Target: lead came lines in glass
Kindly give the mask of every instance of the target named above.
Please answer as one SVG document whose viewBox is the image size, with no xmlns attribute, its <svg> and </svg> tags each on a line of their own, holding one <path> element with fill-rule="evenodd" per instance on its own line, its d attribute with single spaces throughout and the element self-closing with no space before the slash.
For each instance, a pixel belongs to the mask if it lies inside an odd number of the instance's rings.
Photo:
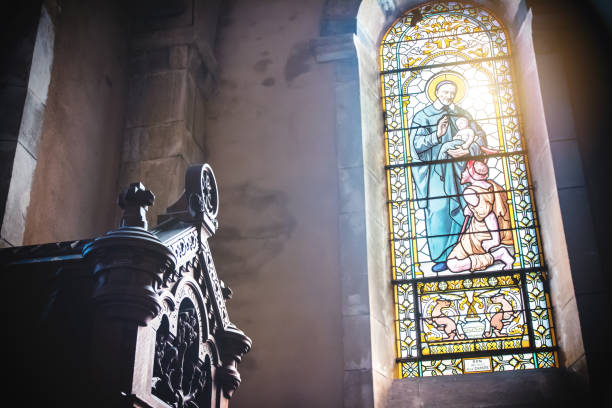
<svg viewBox="0 0 612 408">
<path fill-rule="evenodd" d="M 509 45 L 504 27 L 487 10 L 455 2 L 442 2 L 419 7 L 421 19 L 413 28 L 410 12 L 396 22 L 385 35 L 380 50 L 382 104 L 384 109 L 386 165 L 387 175 L 392 277 L 396 296 L 396 327 L 400 376 L 439 375 L 556 366 L 556 353 L 550 303 L 545 289 L 539 228 L 535 212 L 526 156 L 522 148 L 521 115 L 514 98 Z M 504 280 L 509 276 L 517 276 L 514 284 L 491 284 L 488 288 L 477 285 L 478 279 Z M 472 282 L 470 287 L 440 288 L 458 280 Z M 438 284 L 438 291 L 427 294 L 415 289 Z M 445 357 L 432 360 L 431 354 Z"/>
</svg>

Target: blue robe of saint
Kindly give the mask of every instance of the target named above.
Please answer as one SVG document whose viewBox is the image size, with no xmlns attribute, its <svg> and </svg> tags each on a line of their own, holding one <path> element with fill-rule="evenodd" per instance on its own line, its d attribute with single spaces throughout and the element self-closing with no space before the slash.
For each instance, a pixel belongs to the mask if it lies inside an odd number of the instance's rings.
<svg viewBox="0 0 612 408">
<path fill-rule="evenodd" d="M 416 190 L 417 206 L 425 210 L 425 221 L 429 250 L 432 261 L 437 262 L 444 262 L 456 242 L 464 220 L 462 199 L 459 195 L 462 190 L 460 186 L 461 173 L 465 165 L 464 161 L 430 164 L 422 163 L 441 159 L 444 154 L 440 150 L 461 145 L 461 141 L 451 140 L 457 131 L 455 120 L 462 115 L 471 121 L 472 117 L 466 110 L 454 105 L 445 106 L 438 100 L 433 104 L 429 105 L 414 115 L 411 125 L 410 139 L 412 160 L 414 164 L 411 168 Z M 476 132 L 476 137 L 469 149 L 471 155 L 478 155 L 483 142 L 482 137 L 483 133 L 479 126 L 474 123 L 473 128 Z M 445 115 L 449 115 L 450 119 L 447 131 L 440 139 L 437 135 L 437 124 Z"/>
</svg>

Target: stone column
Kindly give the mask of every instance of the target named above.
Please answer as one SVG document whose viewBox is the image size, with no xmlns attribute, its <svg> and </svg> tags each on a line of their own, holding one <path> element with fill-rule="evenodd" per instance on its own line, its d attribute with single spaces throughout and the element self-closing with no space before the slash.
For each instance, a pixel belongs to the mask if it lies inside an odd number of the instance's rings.
<svg viewBox="0 0 612 408">
<path fill-rule="evenodd" d="M 40 9 L 40 3 L 35 3 L 30 7 L 24 7 L 19 12 L 26 13 L 37 13 L 33 27 L 18 27 L 24 38 L 14 41 L 13 37 L 5 52 L 6 61 L 0 74 L 0 223 L 1 228 L 0 247 L 22 245 L 33 179 L 38 157 L 38 153 L 53 59 L 53 52 L 55 33 L 54 24 L 46 4 Z M 32 39 L 29 30 L 35 31 Z"/>
<path fill-rule="evenodd" d="M 376 406 L 385 382 L 392 382 L 384 374 L 384 356 L 387 350 L 393 351 L 393 337 L 388 337 L 385 332 L 390 330 L 380 323 L 379 315 L 383 315 L 385 309 L 377 304 L 371 306 L 372 299 L 379 299 L 385 288 L 369 281 L 369 275 L 385 277 L 381 264 L 387 252 L 383 249 L 372 251 L 370 237 L 385 236 L 379 225 L 375 226 L 366 217 L 367 211 L 368 195 L 373 196 L 371 179 L 379 177 L 382 159 L 376 161 L 377 169 L 368 169 L 363 146 L 368 142 L 362 127 L 361 107 L 362 101 L 359 77 L 360 64 L 354 38 L 360 0 L 328 0 L 323 11 L 320 36 L 311 43 L 317 63 L 332 63 L 335 69 L 336 125 L 336 158 L 337 162 L 339 207 L 340 270 L 342 278 L 342 313 L 344 357 L 343 394 L 343 407 L 348 408 L 369 407 Z M 390 282 L 385 278 L 384 284 L 388 290 Z M 376 146 L 368 152 L 375 152 L 380 149 Z M 394 355 L 389 358 L 392 364 Z M 368 272 L 377 268 L 376 272 Z"/>
<path fill-rule="evenodd" d="M 129 91 L 119 189 L 124 188 L 129 180 L 141 180 L 159 194 L 157 200 L 158 204 L 150 216 L 151 221 L 168 206 L 174 198 L 180 195 L 180 186 L 172 182 L 182 175 L 190 164 L 201 162 L 205 160 L 204 131 L 204 119 L 205 99 L 215 81 L 216 61 L 212 53 L 212 49 L 218 11 L 217 1 L 177 1 L 166 7 L 151 8 L 146 3 L 134 11 L 135 34 L 131 41 Z"/>
</svg>

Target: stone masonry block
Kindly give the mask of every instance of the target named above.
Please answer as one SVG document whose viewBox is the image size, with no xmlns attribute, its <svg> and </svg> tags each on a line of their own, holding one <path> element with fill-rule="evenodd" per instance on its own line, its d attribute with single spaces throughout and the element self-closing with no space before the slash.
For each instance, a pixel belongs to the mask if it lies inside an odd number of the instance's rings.
<svg viewBox="0 0 612 408">
<path fill-rule="evenodd" d="M 335 76 L 336 82 L 353 82 L 351 81 L 359 82 L 359 76 L 358 63 L 356 59 L 349 59 L 345 60 L 340 60 L 335 63 Z"/>
<path fill-rule="evenodd" d="M 122 161 L 129 162 L 157 159 L 175 156 L 181 156 L 190 164 L 201 162 L 204 158 L 204 154 L 200 148 L 193 139 L 191 134 L 185 127 L 185 121 L 178 121 L 155 126 L 145 127 L 138 127 L 125 130 L 123 153 Z"/>
<path fill-rule="evenodd" d="M 556 180 L 558 189 L 569 187 L 583 186 L 585 184 L 581 158 L 576 140 L 565 140 L 563 141 L 551 141 L 551 151 L 553 159 Z"/>
<path fill-rule="evenodd" d="M 368 369 L 366 370 L 344 370 L 344 388 L 343 393 L 344 399 L 343 408 L 369 408 L 373 406 L 373 398 L 372 371 Z"/>
<path fill-rule="evenodd" d="M 566 367 L 571 365 L 584 355 L 585 351 L 582 335 L 581 324 L 576 299 L 574 297 L 564 305 L 557 305 L 554 311 L 554 319 L 556 326 L 557 341 L 561 351 L 562 364 Z"/>
<path fill-rule="evenodd" d="M 134 51 L 130 57 L 129 66 L 130 75 L 142 75 L 172 70 L 183 69 L 187 68 L 188 64 L 189 48 L 187 45 L 176 45 L 152 49 Z"/>
<path fill-rule="evenodd" d="M 366 212 L 368 218 L 370 217 L 381 225 L 387 227 L 388 223 L 386 213 L 388 210 L 386 203 L 388 199 L 387 190 L 387 183 L 386 174 L 383 166 L 379 162 L 376 169 L 366 168 L 365 175 Z"/>
<path fill-rule="evenodd" d="M 366 249 L 366 241 L 365 220 L 363 214 L 347 213 L 340 214 L 339 221 L 340 262 L 340 268 L 343 276 L 367 276 Z"/>
<path fill-rule="evenodd" d="M 193 1 L 173 1 L 165 5 L 166 10 L 166 14 L 158 14 L 154 12 L 148 12 L 156 9 L 153 7 L 148 7 L 140 13 L 140 19 L 136 21 L 135 27 L 135 31 L 141 33 L 150 33 L 167 32 L 179 28 L 192 26 L 194 19 L 194 12 Z"/>
<path fill-rule="evenodd" d="M 342 315 L 347 316 L 363 315 L 369 313 L 369 301 L 368 280 L 366 275 L 362 274 L 349 274 L 342 274 Z"/>
<path fill-rule="evenodd" d="M 609 319 L 602 317 L 610 315 L 611 310 L 609 298 L 606 293 L 588 293 L 590 294 L 577 295 L 577 302 L 580 318 L 580 324 L 582 329 L 584 346 L 587 356 L 593 353 L 601 353 L 609 351 L 608 339 L 612 333 L 612 325 Z"/>
<path fill-rule="evenodd" d="M 38 99 L 42 104 L 46 103 L 51 76 L 51 72 L 53 63 L 53 55 L 55 35 L 55 31 L 53 23 L 47 11 L 46 7 L 42 7 L 41 17 L 39 21 L 28 83 L 28 88 Z"/>
<path fill-rule="evenodd" d="M 407 378 L 405 379 L 398 379 L 393 382 L 391 389 L 389 393 L 388 406 L 402 406 L 401 404 L 405 404 L 404 406 L 417 407 L 423 406 L 417 404 L 419 393 L 419 378 Z M 405 402 L 414 399 L 413 404 L 407 404 Z"/>
<path fill-rule="evenodd" d="M 393 378 L 394 370 L 396 366 L 395 360 L 396 356 L 395 337 L 393 319 L 387 322 L 380 322 L 378 319 L 372 318 L 370 322 L 371 326 L 371 332 L 372 342 L 371 346 L 372 352 L 372 365 L 375 372 L 379 372 L 389 378 Z"/>
<path fill-rule="evenodd" d="M 174 69 L 187 68 L 189 61 L 190 47 L 186 45 L 179 45 L 177 46 L 173 46 L 169 48 L 169 56 L 168 54 L 169 62 L 169 68 Z"/>
<path fill-rule="evenodd" d="M 10 85 L 0 85 L 0 139 L 5 140 L 16 140 L 18 136 L 21 121 L 22 113 L 27 93 L 27 88 L 22 86 Z"/>
<path fill-rule="evenodd" d="M 35 94 L 28 90 L 24 106 L 19 135 L 19 142 L 37 159 L 44 117 L 45 105 L 39 100 Z"/>
<path fill-rule="evenodd" d="M 371 351 L 372 347 L 370 339 L 370 319 L 369 315 L 359 315 L 357 316 L 344 316 L 342 320 L 343 330 L 344 360 L 344 370 L 351 370 L 371 369 L 372 365 L 372 356 Z"/>
<path fill-rule="evenodd" d="M 574 289 L 571 266 L 568 259 L 557 259 L 553 258 L 551 262 L 547 264 L 548 266 L 550 277 L 550 285 L 551 299 L 553 307 L 557 307 L 565 304 L 575 297 L 575 293 Z"/>
<path fill-rule="evenodd" d="M 6 201 L 4 216 L 2 221 L 1 236 L 12 245 L 22 245 L 23 237 L 25 229 L 26 217 L 30 199 L 30 195 L 34 173 L 36 166 L 36 161 L 26 150 L 21 144 L 17 144 L 13 164 L 13 174 L 20 175 L 17 177 L 12 177 Z"/>
<path fill-rule="evenodd" d="M 567 369 L 571 379 L 577 383 L 576 386 L 580 389 L 585 389 L 588 385 L 588 368 L 586 355 L 584 355 L 580 358 L 570 366 Z"/>
<path fill-rule="evenodd" d="M 451 407 L 458 408 L 491 407 L 513 407 L 554 406 L 553 401 L 567 402 L 565 399 L 571 396 L 571 391 L 567 386 L 567 382 L 563 372 L 553 369 L 525 370 L 450 376 L 440 376 L 424 377 L 416 379 L 398 379 L 393 382 L 388 408 L 405 407 Z"/>
<path fill-rule="evenodd" d="M 601 267 L 594 229 L 592 216 L 590 210 L 586 188 L 576 188 L 559 190 L 559 198 L 563 219 L 563 223 L 572 272 L 572 277 L 574 284 L 574 289 L 577 295 L 604 291 L 605 281 Z"/>
<path fill-rule="evenodd" d="M 155 159 L 180 155 L 183 149 L 183 141 L 186 130 L 184 126 L 184 121 L 179 121 L 155 126 L 141 127 L 137 127 L 125 130 L 122 157 L 122 162 L 130 162 Z"/>
<path fill-rule="evenodd" d="M 393 315 L 393 298 L 392 289 L 390 281 L 390 254 L 388 236 L 388 228 L 387 221 L 384 215 L 387 211 L 385 204 L 384 195 L 380 197 L 367 192 L 368 200 L 366 204 L 367 216 L 367 249 L 368 283 L 369 289 L 371 314 L 382 322 L 387 321 L 391 326 L 392 322 L 387 320 Z M 368 180 L 370 176 L 368 171 Z M 375 201 L 374 198 L 380 198 Z"/>
<path fill-rule="evenodd" d="M 177 70 L 136 77 L 132 79 L 130 87 L 128 101 L 128 111 L 126 119 L 126 127 L 148 126 L 187 119 L 189 104 L 189 93 L 188 72 L 184 70 Z"/>
<path fill-rule="evenodd" d="M 384 174 L 383 167 L 386 162 L 384 146 L 382 123 L 382 112 L 380 105 L 371 103 L 372 95 L 368 94 L 368 101 L 363 104 L 372 106 L 366 107 L 367 111 L 362 119 L 362 123 L 365 128 L 363 134 L 363 159 L 365 168 L 376 173 Z"/>
<path fill-rule="evenodd" d="M 394 298 L 393 289 L 390 278 L 390 269 L 387 267 L 377 270 L 370 270 L 368 277 L 369 298 L 370 302 L 371 314 L 374 318 L 392 327 L 394 323 L 393 321 L 394 313 Z M 383 255 L 388 255 L 388 251 L 387 249 Z"/>
<path fill-rule="evenodd" d="M 194 124 L 192 129 L 193 137 L 195 141 L 204 153 L 206 156 L 206 102 L 201 92 L 195 92 L 194 97 Z"/>
<path fill-rule="evenodd" d="M 11 177 L 13 173 L 13 165 L 17 143 L 16 141 L 6 141 L 0 140 L 0 213 L 0 220 L 2 220 L 4 215 L 6 199 L 8 194 L 9 188 L 11 181 Z"/>
<path fill-rule="evenodd" d="M 386 376 L 375 370 L 374 369 L 373 373 L 373 381 L 374 403 L 374 407 L 381 408 L 387 408 L 387 404 L 389 397 L 390 391 L 393 381 L 393 376 L 390 377 Z"/>
<path fill-rule="evenodd" d="M 195 108 L 194 94 L 198 92 L 192 71 L 188 71 L 187 78 L 187 86 L 185 98 L 185 109 L 184 107 L 186 126 L 188 130 L 192 131 L 194 125 L 194 106 Z"/>
<path fill-rule="evenodd" d="M 546 145 L 541 152 L 531 154 L 529 162 L 530 166 L 533 185 L 538 203 L 538 205 L 551 198 L 553 194 L 556 194 L 557 186 L 551 153 L 549 145 Z M 542 212 L 539 207 L 538 206 L 538 211 Z"/>
<path fill-rule="evenodd" d="M 326 37 L 322 37 L 312 40 L 311 45 L 316 61 L 320 63 L 345 59 L 354 59 L 355 55 L 355 47 L 353 41 L 352 34 L 343 34 L 341 35 Z"/>
<path fill-rule="evenodd" d="M 135 51 L 130 55 L 129 62 L 129 71 L 131 75 L 153 73 L 168 70 L 169 68 L 169 47 L 159 48 L 149 50 L 139 50 Z"/>
<path fill-rule="evenodd" d="M 364 180 L 363 167 L 353 167 L 351 168 L 342 168 L 338 170 L 339 194 L 340 207 L 339 212 L 341 213 L 354 212 L 362 213 L 365 211 L 364 202 Z"/>
<path fill-rule="evenodd" d="M 360 113 L 361 109 L 360 102 L 358 84 L 357 82 L 344 82 L 336 85 L 336 120 L 337 150 L 338 168 L 361 166 L 363 162 Z"/>
<path fill-rule="evenodd" d="M 358 25 L 360 29 L 358 34 L 362 41 L 372 44 L 376 41 L 380 27 L 386 26 L 385 21 L 385 14 L 382 8 L 381 2 L 364 2 L 360 8 L 358 16 Z"/>
<path fill-rule="evenodd" d="M 569 91 L 567 87 L 567 79 L 565 75 L 562 71 L 562 65 L 561 56 L 557 54 L 552 53 L 550 54 L 539 54 L 537 60 L 540 83 L 542 88 L 542 96 L 546 113 L 546 121 L 548 129 L 549 138 L 552 140 L 561 140 L 575 138 L 575 129 L 572 110 L 570 104 Z"/>
</svg>

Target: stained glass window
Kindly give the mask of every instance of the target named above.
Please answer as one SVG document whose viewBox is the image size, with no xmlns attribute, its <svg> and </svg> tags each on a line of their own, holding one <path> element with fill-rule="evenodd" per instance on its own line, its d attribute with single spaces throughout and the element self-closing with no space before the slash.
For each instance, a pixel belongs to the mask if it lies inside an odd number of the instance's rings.
<svg viewBox="0 0 612 408">
<path fill-rule="evenodd" d="M 527 158 L 522 137 L 520 111 L 515 97 L 510 46 L 505 28 L 489 11 L 472 5 L 453 2 L 429 3 L 408 12 L 394 23 L 383 38 L 380 50 L 381 84 L 384 119 L 392 275 L 396 306 L 397 360 L 399 377 L 428 376 L 540 368 L 557 366 L 556 347 L 548 289 L 548 275 L 544 264 Z"/>
</svg>

